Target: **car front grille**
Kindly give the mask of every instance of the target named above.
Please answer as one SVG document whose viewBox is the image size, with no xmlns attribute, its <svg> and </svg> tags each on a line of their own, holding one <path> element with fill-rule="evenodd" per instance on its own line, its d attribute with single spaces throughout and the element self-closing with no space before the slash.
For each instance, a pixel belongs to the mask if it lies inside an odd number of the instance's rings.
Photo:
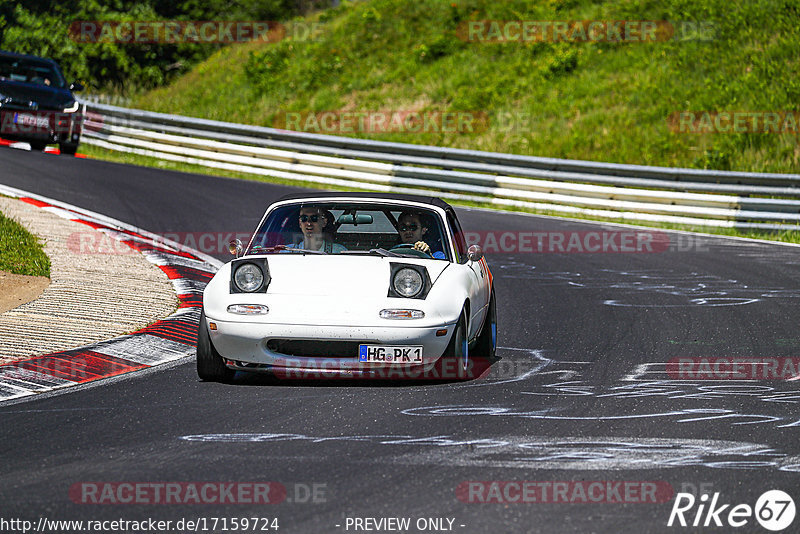
<svg viewBox="0 0 800 534">
<path fill-rule="evenodd" d="M 359 345 L 366 342 L 354 341 L 299 340 L 290 340 L 272 339 L 267 341 L 266 347 L 272 352 L 288 356 L 303 357 L 330 358 L 358 358 Z"/>
</svg>

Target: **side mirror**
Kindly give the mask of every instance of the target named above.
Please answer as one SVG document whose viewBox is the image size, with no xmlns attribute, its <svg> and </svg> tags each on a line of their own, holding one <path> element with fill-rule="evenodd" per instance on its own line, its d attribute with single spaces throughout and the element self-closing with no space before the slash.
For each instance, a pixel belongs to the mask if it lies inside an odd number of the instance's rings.
<svg viewBox="0 0 800 534">
<path fill-rule="evenodd" d="M 85 89 L 84 85 L 79 82 L 72 82 L 69 87 L 70 91 L 72 91 L 79 92 L 84 90 Z"/>
<path fill-rule="evenodd" d="M 229 250 L 230 254 L 235 256 L 237 258 L 242 254 L 243 248 L 243 243 L 238 239 L 229 242 Z"/>
<path fill-rule="evenodd" d="M 474 262 L 479 261 L 483 258 L 483 253 L 481 247 L 478 245 L 472 244 L 468 249 L 467 253 L 469 260 Z"/>
</svg>

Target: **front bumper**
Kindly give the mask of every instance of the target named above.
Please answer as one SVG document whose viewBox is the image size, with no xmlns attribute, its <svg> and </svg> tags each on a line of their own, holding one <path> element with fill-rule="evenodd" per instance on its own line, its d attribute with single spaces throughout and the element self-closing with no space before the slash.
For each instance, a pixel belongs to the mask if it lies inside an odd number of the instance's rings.
<svg viewBox="0 0 800 534">
<path fill-rule="evenodd" d="M 454 329 L 454 324 L 419 327 L 408 325 L 391 325 L 379 327 L 302 325 L 290 324 L 266 324 L 247 322 L 220 321 L 209 318 L 209 323 L 214 323 L 216 330 L 209 330 L 211 340 L 216 350 L 227 362 L 229 367 L 250 371 L 279 369 L 312 370 L 324 374 L 338 374 L 351 375 L 365 373 L 375 369 L 420 367 L 420 364 L 361 363 L 356 354 L 333 353 L 310 356 L 283 353 L 273 349 L 283 340 L 308 341 L 319 347 L 321 342 L 330 342 L 332 346 L 365 344 L 414 346 L 423 346 L 423 368 L 429 368 L 444 354 Z M 446 330 L 446 334 L 441 334 L 441 330 Z"/>
</svg>

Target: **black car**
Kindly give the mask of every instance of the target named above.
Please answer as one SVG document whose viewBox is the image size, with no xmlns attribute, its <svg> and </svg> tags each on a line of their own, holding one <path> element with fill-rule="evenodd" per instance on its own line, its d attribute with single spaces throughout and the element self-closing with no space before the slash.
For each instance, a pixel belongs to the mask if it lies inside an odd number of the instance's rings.
<svg viewBox="0 0 800 534">
<path fill-rule="evenodd" d="M 45 58 L 4 51 L 0 51 L 0 137 L 10 140 L 29 142 L 33 150 L 43 150 L 47 144 L 57 143 L 62 153 L 74 155 L 79 143 L 83 119 L 82 106 L 76 100 L 72 92 L 83 90 L 81 83 L 68 84 L 56 62 Z"/>
</svg>

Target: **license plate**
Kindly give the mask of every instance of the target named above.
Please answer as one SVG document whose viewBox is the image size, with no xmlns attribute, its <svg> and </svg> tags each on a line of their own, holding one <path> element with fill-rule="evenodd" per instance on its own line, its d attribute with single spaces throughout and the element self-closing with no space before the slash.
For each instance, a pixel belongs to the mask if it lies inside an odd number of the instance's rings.
<svg viewBox="0 0 800 534">
<path fill-rule="evenodd" d="M 40 128 L 49 128 L 50 122 L 48 116 L 40 116 L 23 113 L 15 113 L 14 118 L 14 123 L 22 126 Z"/>
<path fill-rule="evenodd" d="M 359 345 L 359 362 L 374 363 L 400 364 L 417 363 L 423 363 L 422 355 L 423 351 L 423 346 L 393 346 L 371 345 Z"/>
</svg>

